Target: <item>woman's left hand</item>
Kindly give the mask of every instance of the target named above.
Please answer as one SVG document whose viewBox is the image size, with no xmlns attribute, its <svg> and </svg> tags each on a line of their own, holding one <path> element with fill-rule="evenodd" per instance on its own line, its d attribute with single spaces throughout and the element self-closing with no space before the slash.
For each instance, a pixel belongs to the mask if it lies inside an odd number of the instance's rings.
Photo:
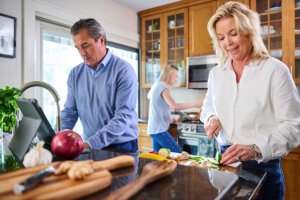
<svg viewBox="0 0 300 200">
<path fill-rule="evenodd" d="M 226 165 L 240 161 L 246 161 L 255 158 L 255 153 L 252 146 L 250 145 L 248 145 L 234 144 L 226 150 L 222 156 L 220 163 Z"/>
</svg>

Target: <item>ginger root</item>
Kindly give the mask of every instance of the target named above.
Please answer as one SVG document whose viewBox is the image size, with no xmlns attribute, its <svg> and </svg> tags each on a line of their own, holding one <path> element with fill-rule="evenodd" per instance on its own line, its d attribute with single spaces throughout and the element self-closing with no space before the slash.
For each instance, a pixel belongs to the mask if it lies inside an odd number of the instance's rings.
<svg viewBox="0 0 300 200">
<path fill-rule="evenodd" d="M 55 172 L 56 175 L 67 173 L 68 177 L 73 180 L 79 180 L 83 179 L 90 174 L 91 174 L 94 172 L 93 165 L 93 161 L 91 160 L 87 160 L 83 161 L 67 161 L 63 162 Z"/>
</svg>

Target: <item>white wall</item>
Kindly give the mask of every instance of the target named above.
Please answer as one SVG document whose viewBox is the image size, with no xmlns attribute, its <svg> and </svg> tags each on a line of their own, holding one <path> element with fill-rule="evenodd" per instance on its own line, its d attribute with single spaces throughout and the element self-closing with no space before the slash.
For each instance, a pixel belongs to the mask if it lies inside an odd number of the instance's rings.
<svg viewBox="0 0 300 200">
<path fill-rule="evenodd" d="M 16 39 L 16 58 L 12 58 L 0 57 L 0 88 L 3 88 L 3 86 L 7 85 L 11 87 L 17 87 L 17 88 L 21 86 L 21 56 L 22 42 L 21 38 L 22 32 L 22 4 L 21 0 L 0 0 L 0 13 L 15 17 L 17 18 Z"/>
</svg>

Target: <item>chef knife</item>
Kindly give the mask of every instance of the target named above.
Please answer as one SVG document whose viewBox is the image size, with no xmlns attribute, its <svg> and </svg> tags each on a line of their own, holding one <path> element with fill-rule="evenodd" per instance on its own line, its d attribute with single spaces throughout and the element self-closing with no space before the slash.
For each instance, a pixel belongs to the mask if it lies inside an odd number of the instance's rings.
<svg viewBox="0 0 300 200">
<path fill-rule="evenodd" d="M 32 176 L 21 183 L 14 185 L 14 189 L 13 189 L 15 194 L 21 194 L 28 190 L 33 188 L 39 183 L 43 180 L 43 178 L 48 176 L 52 174 L 58 168 L 62 162 L 61 162 L 57 164 L 56 164 L 45 169 Z"/>
</svg>

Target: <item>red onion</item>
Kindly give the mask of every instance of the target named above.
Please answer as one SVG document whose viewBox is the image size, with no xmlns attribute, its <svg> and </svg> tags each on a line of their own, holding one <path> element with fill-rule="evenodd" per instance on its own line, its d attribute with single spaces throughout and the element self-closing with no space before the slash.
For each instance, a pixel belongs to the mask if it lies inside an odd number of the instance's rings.
<svg viewBox="0 0 300 200">
<path fill-rule="evenodd" d="M 83 141 L 80 135 L 75 132 L 71 130 L 66 130 L 58 133 L 53 137 L 51 144 L 51 148 L 52 152 L 58 159 L 65 160 L 70 160 L 75 158 L 80 155 L 84 148 Z"/>
</svg>

